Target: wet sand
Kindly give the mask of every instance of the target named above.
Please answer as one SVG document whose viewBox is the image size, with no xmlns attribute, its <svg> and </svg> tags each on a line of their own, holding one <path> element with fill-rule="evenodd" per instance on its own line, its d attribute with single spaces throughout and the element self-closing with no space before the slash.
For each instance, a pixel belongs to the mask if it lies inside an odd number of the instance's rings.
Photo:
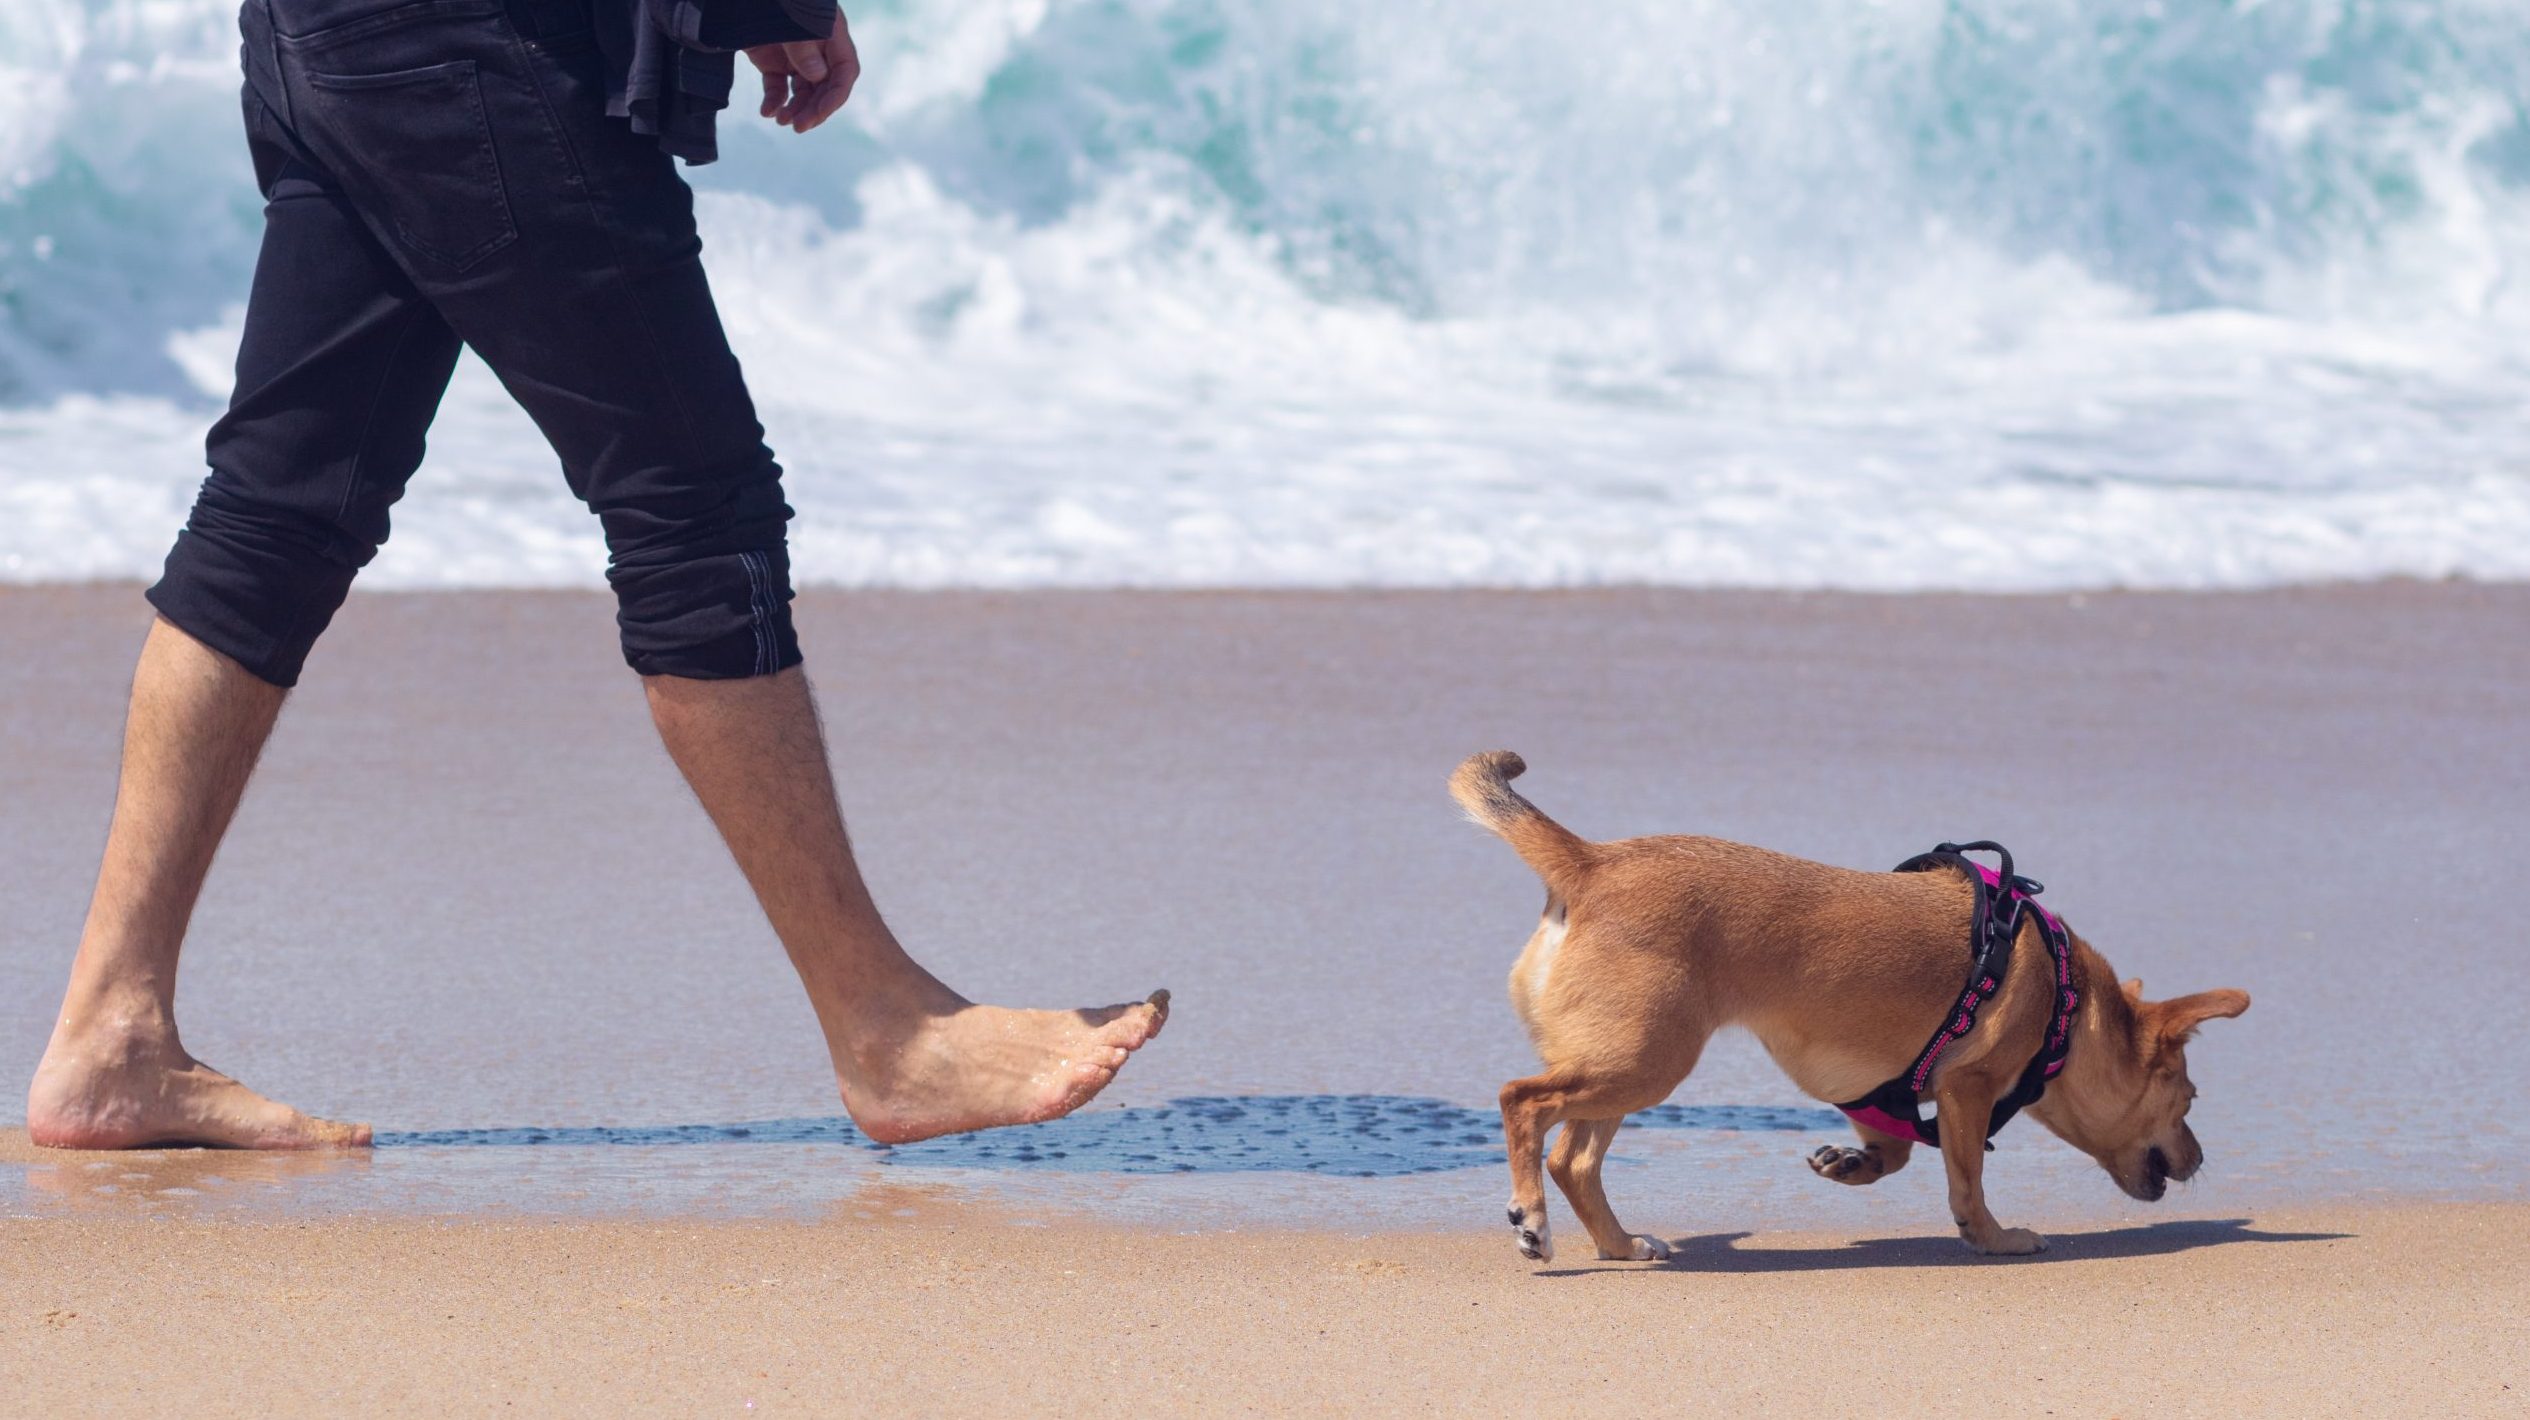
<svg viewBox="0 0 2530 1420">
<path fill-rule="evenodd" d="M 365 1164 L 268 1177 L 249 1167 L 137 1195 L 181 1214 L 519 1211 L 806 1218 L 866 1187 L 918 1181 L 1186 1226 L 1289 1224 L 1339 1215 L 1364 1228 L 1490 1226 L 1501 1190 L 1490 1105 L 1498 1083 L 1532 1067 L 1501 982 L 1538 906 L 1535 881 L 1501 844 L 1457 821 L 1441 782 L 1463 752 L 1502 745 L 1528 755 L 1535 798 L 1587 834 L 1704 830 L 1852 865 L 1890 864 L 1942 838 L 1999 837 L 2079 929 L 2156 994 L 2241 985 L 2256 1008 L 2210 1028 L 2192 1055 L 2210 1164 L 2188 1206 L 2225 1213 L 2336 1200 L 2519 1200 L 2530 1120 L 2448 1103 L 2530 1095 L 2514 1004 L 2530 996 L 2518 917 L 2530 782 L 2530 587 L 2396 584 L 2251 594 L 1992 598 L 1689 593 L 1187 594 L 810 593 L 799 608 L 857 834 L 881 899 L 917 950 L 972 993 L 1049 1004 L 1177 991 L 1173 1029 L 1086 1118 L 1034 1131 L 883 1154 L 842 1124 L 807 1011 L 737 875 L 660 753 L 613 646 L 610 602 L 590 593 L 356 595 L 295 696 L 208 890 L 185 966 L 185 1038 L 204 1058 L 307 1108 L 375 1121 L 394 1143 Z M 0 1074 L 21 1079 L 41 1050 L 109 808 L 122 693 L 146 610 L 131 587 L 0 590 Z M 1637 1227 L 1916 1227 L 1943 1207 L 1928 1170 L 1864 1191 L 1822 1185 L 1798 1161 L 1837 1126 L 1741 1038 L 1723 1037 L 1665 1116 L 1620 1136 L 1610 1189 Z M 2036 1129 L 2011 1130 L 1991 1170 L 2001 1212 L 2041 1227 L 2147 1221 L 2086 1162 Z M 82 1174 L 0 1164 L 0 1214 L 40 1215 L 96 1189 Z"/>
<path fill-rule="evenodd" d="M 611 644 L 607 602 L 582 593 L 359 596 L 294 700 L 203 904 L 182 996 L 189 1046 L 285 1099 L 380 1124 L 383 1147 L 357 1156 L 56 1155 L 0 1133 L 0 1386 L 30 1413 L 855 1409 L 1385 1412 L 1472 1405 L 1547 1413 L 1860 1411 L 1914 1397 L 2006 1413 L 2520 1414 L 2530 1249 L 2525 1122 L 2453 1104 L 2530 1093 L 2516 1017 L 2530 974 L 2517 923 L 2530 778 L 2530 588 L 2396 585 L 2225 596 L 1891 598 L 1673 593 L 1258 595 L 811 594 L 800 609 L 857 831 L 882 899 L 919 950 L 972 992 L 1045 1003 L 1177 991 L 1172 1029 L 1092 1111 L 1061 1124 L 889 1152 L 841 1122 L 804 1007 L 733 871 L 659 753 Z M 2158 1208 L 2133 1203 L 2041 1130 L 2008 1130 L 1986 1176 L 1999 1214 L 2057 1239 L 2038 1262 L 1979 1263 L 1949 1239 L 1937 1169 L 1839 1190 L 1798 1162 L 1837 1126 L 1741 1040 L 1722 1040 L 1675 1100 L 1620 1136 L 1608 1185 L 1629 1226 L 1683 1240 L 1680 1266 L 1523 1265 L 1500 1234 L 1501 1163 L 1486 1104 L 1530 1059 L 1500 990 L 1538 891 L 1502 846 L 1455 821 L 1440 784 L 1463 752 L 1500 745 L 1528 755 L 1534 796 L 1583 832 L 1709 831 L 1860 866 L 1892 862 L 1942 837 L 2001 837 L 2089 938 L 2158 993 L 2243 985 L 2258 1004 L 2193 1049 L 2208 1173 Z M 22 1080 L 41 1049 L 109 807 L 122 688 L 146 613 L 130 587 L 0 590 L 0 1075 Z"/>
<path fill-rule="evenodd" d="M 2036 1262 L 1982 1262 L 1917 1231 L 1685 1237 L 1679 1265 L 1520 1264 L 1505 1239 L 1452 1235 L 1212 1234 L 1013 1227 L 993 1217 L 839 1218 L 824 1225 L 343 1221 L 325 1227 L 69 1220 L 13 1224 L 0 1255 L 0 1380 L 20 1414 L 296 1415 L 321 1413 L 754 1414 L 1230 1413 L 1849 1414 L 1892 1408 L 2007 1415 L 2520 1415 L 2530 1383 L 2530 1211 L 2517 1205 L 2288 1212 L 2069 1235 Z"/>
</svg>

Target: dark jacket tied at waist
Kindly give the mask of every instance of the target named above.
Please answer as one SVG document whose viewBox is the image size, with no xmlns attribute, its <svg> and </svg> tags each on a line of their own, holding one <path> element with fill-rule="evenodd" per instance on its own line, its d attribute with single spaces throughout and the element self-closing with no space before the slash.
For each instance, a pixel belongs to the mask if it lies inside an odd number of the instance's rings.
<svg viewBox="0 0 2530 1420">
<path fill-rule="evenodd" d="M 715 118 L 728 104 L 734 80 L 736 51 L 760 45 L 827 38 L 837 19 L 837 0 L 596 0 L 593 16 L 599 48 L 607 60 L 609 114 L 629 119 L 636 133 L 656 136 L 662 149 L 692 165 L 716 160 Z"/>
</svg>

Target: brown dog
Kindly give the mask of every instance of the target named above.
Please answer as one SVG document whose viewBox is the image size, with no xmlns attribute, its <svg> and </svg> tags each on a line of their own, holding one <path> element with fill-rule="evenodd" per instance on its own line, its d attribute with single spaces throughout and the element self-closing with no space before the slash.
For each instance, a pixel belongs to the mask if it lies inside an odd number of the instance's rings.
<svg viewBox="0 0 2530 1420">
<path fill-rule="evenodd" d="M 1858 1099 L 1900 1071 L 1959 1000 L 1976 889 L 1958 874 L 1853 872 L 1723 840 L 1681 836 L 1589 843 L 1547 817 L 1508 784 L 1526 768 L 1518 755 L 1500 751 L 1472 757 L 1453 774 L 1451 793 L 1477 822 L 1507 840 L 1547 883 L 1547 907 L 1510 976 L 1510 996 L 1547 1068 L 1503 1087 L 1500 1099 L 1515 1190 L 1508 1212 L 1524 1257 L 1553 1257 L 1539 1160 L 1546 1133 L 1564 1125 L 1548 1168 L 1605 1259 L 1658 1260 L 1668 1245 L 1621 1228 L 1601 1188 L 1601 1166 L 1626 1115 L 1659 1103 L 1689 1074 L 1716 1028 L 1744 1025 L 1803 1091 L 1826 1102 Z M 2028 1113 L 2099 1163 L 2130 1196 L 2151 1202 L 2199 1170 L 2203 1152 L 2185 1120 L 2193 1094 L 2182 1047 L 2206 1019 L 2241 1015 L 2250 999 L 2235 989 L 2148 1003 L 2135 980 L 2118 987 L 2107 963 L 2076 935 L 2072 962 L 2081 999 L 2064 1068 Z M 1980 1180 L 1990 1111 L 2036 1054 L 2053 1015 L 2052 963 L 2027 920 L 2008 975 L 1971 1030 L 1941 1057 L 1927 1093 L 1937 1105 L 1952 1213 L 1965 1243 L 1983 1254 L 2030 1254 L 2046 1246 L 2036 1232 L 2000 1226 L 1986 1207 Z M 1914 1143 L 1856 1124 L 1861 1147 L 1824 1146 L 1809 1157 L 1811 1169 L 1836 1183 L 1869 1184 L 1905 1166 Z"/>
</svg>

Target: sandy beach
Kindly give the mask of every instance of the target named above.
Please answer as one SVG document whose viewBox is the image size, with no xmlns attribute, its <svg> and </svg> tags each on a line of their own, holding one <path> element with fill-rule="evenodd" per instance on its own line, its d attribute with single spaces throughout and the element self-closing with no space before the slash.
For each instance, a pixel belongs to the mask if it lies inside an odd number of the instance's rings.
<svg viewBox="0 0 2530 1420">
<path fill-rule="evenodd" d="M 2530 1411 L 2530 0 L 1839 4 L 1335 0 L 0 0 L 0 1417 L 402 1415 L 2172 1417 L 2473 1417 Z M 1454 768 L 1486 750 L 1520 755 L 1519 794 L 1588 840 L 1700 835 L 1868 873 L 1985 839 L 2086 944 L 2070 1056 L 1983 1156 L 1983 1207 L 2053 1247 L 2006 1261 L 1961 1246 L 1937 1147 L 1872 1180 L 1816 1154 L 1857 1129 L 1732 1026 L 1664 1099 L 1587 1132 L 1619 1223 L 1675 1260 L 1608 1264 L 1550 1184 L 1551 1262 L 1516 1251 L 1501 1097 L 1541 1068 L 1505 981 L 1548 907 L 1522 993 L 1598 992 L 1565 1020 L 1686 998 L 1763 1026 L 1821 1092 L 1858 1094 L 1962 1018 L 1872 966 L 1942 946 L 1876 912 L 1792 911 L 1721 969 L 1601 955 L 1643 898 L 1558 894 L 1446 792 Z M 1122 1061 L 1046 1019 L 963 1014 L 945 1051 L 891 1028 L 932 995 L 879 950 L 815 773 L 797 684 L 650 690 L 785 928 L 786 947 L 669 754 L 621 649 L 699 675 L 772 670 L 788 591 L 856 863 L 910 956 L 971 1002 L 1059 1011 L 1170 999 L 1165 1032 Z M 234 805 L 236 751 L 273 703 L 159 640 L 124 833 L 98 893 L 136 661 L 178 526 L 168 607 L 255 673 L 284 679 L 340 567 L 361 569 Z M 290 1116 L 184 1072 L 182 1055 L 374 1146 L 334 1152 L 39 1150 L 49 1140 L 292 1139 Z M 1987 987 L 1961 921 L 1956 1001 L 1989 1039 L 2033 963 Z M 881 1135 L 1081 1105 L 1057 1121 L 883 1146 L 846 1113 L 835 1060 Z M 1814 909 L 1842 878 L 1790 872 L 1731 883 Z M 1696 846 L 1608 856 L 1696 873 L 1745 858 Z M 2140 1202 L 2040 1115 L 2121 1157 Z M 1122 1068 L 1087 1102 L 1059 1073 Z"/>
<path fill-rule="evenodd" d="M 1890 597 L 1620 591 L 1537 594 L 809 593 L 800 611 L 852 816 L 880 897 L 918 951 L 972 992 L 1039 1002 L 1177 992 L 1172 1028 L 1090 1112 L 1057 1125 L 884 1152 L 842 1122 L 803 1006 L 733 870 L 661 756 L 614 650 L 602 594 L 358 595 L 292 703 L 206 896 L 185 965 L 185 1040 L 201 1056 L 305 1107 L 376 1122 L 383 1147 L 358 1157 L 65 1156 L 0 1142 L 0 1373 L 30 1410 L 834 1409 L 1039 1412 L 1116 1399 L 1174 1410 L 1859 1410 L 1884 1386 L 2021 1413 L 2505 1413 L 2519 1409 L 2530 1137 L 2516 1118 L 2447 1106 L 2530 1091 L 2510 1004 L 2530 993 L 2518 932 L 2530 588 L 2394 584 L 2222 596 Z M 1679 1267 L 1524 1266 L 1497 1232 L 1503 1182 L 1491 1093 L 1530 1062 L 1500 985 L 1536 906 L 1534 881 L 1497 843 L 1455 821 L 1440 781 L 1465 751 L 1520 749 L 1538 799 L 1585 833 L 1708 831 L 1859 866 L 1890 863 L 1942 837 L 2001 837 L 2085 935 L 2156 994 L 2241 985 L 2258 1004 L 2191 1050 L 2208 1173 L 2158 1209 L 2124 1200 L 2089 1163 L 2032 1127 L 2008 1130 L 1987 1174 L 1999 1214 L 2057 1239 L 2038 1263 L 1979 1264 L 1948 1239 L 1937 1170 L 1837 1190 L 1798 1163 L 1837 1127 L 1743 1040 L 1722 1040 L 1669 1107 L 1619 1137 L 1609 1188 L 1630 1226 L 1685 1241 Z M 121 695 L 145 613 L 132 587 L 0 590 L 0 1062 L 21 1079 L 40 1051 L 110 804 Z"/>
<path fill-rule="evenodd" d="M 1853 1414 L 1890 1406 L 2018 1415 L 2513 1416 L 2530 1408 L 2530 1208 L 2448 1206 L 2289 1212 L 2247 1220 L 2176 1222 L 2065 1237 L 2038 1262 L 1983 1262 L 1929 1233 L 1696 1235 L 1671 1267 L 1578 1263 L 1534 1271 L 1491 1236 L 1264 1232 L 1187 1236 L 1089 1227 L 1013 1227 L 998 1219 L 838 1220 L 824 1225 L 341 1221 L 315 1226 L 70 1221 L 12 1224 L 0 1266 L 0 1378 L 19 1413 L 249 1415 L 338 1413 L 1031 1414 Z"/>
</svg>

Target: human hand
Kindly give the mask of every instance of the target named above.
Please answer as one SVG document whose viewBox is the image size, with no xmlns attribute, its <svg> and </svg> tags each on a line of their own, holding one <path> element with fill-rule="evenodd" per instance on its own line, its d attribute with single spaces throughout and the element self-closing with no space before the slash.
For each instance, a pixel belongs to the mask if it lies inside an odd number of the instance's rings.
<svg viewBox="0 0 2530 1420">
<path fill-rule="evenodd" d="M 832 35 L 821 41 L 803 41 L 754 47 L 744 51 L 761 73 L 765 90 L 759 114 L 803 134 L 819 126 L 843 106 L 860 76 L 860 64 L 844 15 L 838 10 Z"/>
</svg>

